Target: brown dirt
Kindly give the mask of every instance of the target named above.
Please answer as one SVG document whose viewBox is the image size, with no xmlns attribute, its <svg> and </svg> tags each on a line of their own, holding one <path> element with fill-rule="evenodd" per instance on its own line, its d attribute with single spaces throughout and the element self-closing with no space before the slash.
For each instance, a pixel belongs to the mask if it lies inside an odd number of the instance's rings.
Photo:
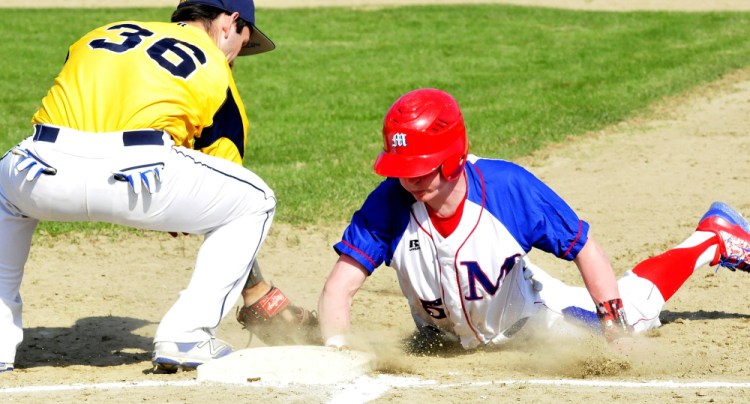
<svg viewBox="0 0 750 404">
<path fill-rule="evenodd" d="M 750 356 L 743 348 L 750 345 L 750 312 L 744 300 L 750 277 L 724 270 L 701 269 L 670 301 L 663 315 L 664 327 L 637 339 L 637 352 L 626 357 L 614 353 L 597 340 L 544 342 L 534 338 L 522 339 L 506 350 L 451 353 L 425 357 L 403 355 L 401 343 L 413 326 L 392 271 L 386 268 L 377 271 L 355 299 L 354 320 L 362 348 L 374 351 L 379 358 L 378 384 L 383 390 L 348 401 L 409 402 L 463 402 L 474 400 L 537 402 L 748 402 L 749 389 L 705 385 L 614 387 L 594 384 L 623 381 L 725 382 L 746 383 Z M 0 376 L 0 400 L 39 402 L 134 402 L 138 401 L 211 402 L 263 401 L 322 402 L 341 398 L 343 393 L 363 386 L 312 387 L 234 386 L 192 383 L 194 372 L 166 375 L 152 374 L 149 360 L 151 338 L 159 320 L 188 281 L 200 238 L 193 236 L 175 238 L 158 233 L 72 235 L 64 238 L 36 237 L 24 281 L 26 339 L 18 354 L 18 370 Z M 743 153 L 750 144 L 745 132 L 750 125 L 750 70 L 742 70 L 684 96 L 663 101 L 638 118 L 569 143 L 549 148 L 519 161 L 557 190 L 592 226 L 593 232 L 609 253 L 619 274 L 641 259 L 675 245 L 687 235 L 713 200 L 723 200 L 750 214 L 750 192 L 745 175 L 750 167 Z M 302 305 L 313 307 L 326 276 L 336 258 L 331 248 L 343 229 L 343 222 L 324 228 L 297 228 L 276 224 L 260 256 L 267 277 Z M 618 10 L 627 8 L 697 10 L 709 3 L 716 9 L 745 9 L 746 1 L 573 1 L 518 0 L 512 3 Z M 574 266 L 538 254 L 534 260 L 568 283 L 581 284 Z M 221 325 L 219 335 L 239 348 L 248 345 L 248 335 L 229 317 Z M 583 385 L 533 383 L 528 380 L 591 382 Z M 346 0 L 348 4 L 371 4 L 377 1 Z M 173 2 L 148 1 L 152 5 L 169 5 Z M 138 5 L 136 1 L 120 1 L 118 5 Z M 275 3 L 306 6 L 305 2 Z M 110 6 L 110 2 L 98 0 L 96 4 Z"/>
</svg>

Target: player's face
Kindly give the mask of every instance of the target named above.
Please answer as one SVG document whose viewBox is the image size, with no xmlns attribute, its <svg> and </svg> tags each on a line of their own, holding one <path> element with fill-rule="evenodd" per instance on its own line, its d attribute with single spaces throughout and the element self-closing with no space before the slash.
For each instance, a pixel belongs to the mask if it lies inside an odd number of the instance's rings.
<svg viewBox="0 0 750 404">
<path fill-rule="evenodd" d="M 408 178 L 400 178 L 399 180 L 403 188 L 412 194 L 416 200 L 428 203 L 437 199 L 437 197 L 445 192 L 448 182 L 441 176 L 439 168 L 429 173 L 420 177 Z"/>
</svg>

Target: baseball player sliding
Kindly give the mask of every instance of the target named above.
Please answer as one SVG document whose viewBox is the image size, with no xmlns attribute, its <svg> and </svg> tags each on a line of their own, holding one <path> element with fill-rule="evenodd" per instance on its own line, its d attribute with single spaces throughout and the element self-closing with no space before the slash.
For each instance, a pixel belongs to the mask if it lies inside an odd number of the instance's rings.
<svg viewBox="0 0 750 404">
<path fill-rule="evenodd" d="M 416 337 L 426 337 L 424 342 L 459 342 L 466 349 L 504 343 L 523 327 L 535 323 L 551 331 L 570 329 L 569 324 L 582 324 L 602 332 L 610 342 L 660 325 L 659 313 L 670 298 L 696 269 L 707 264 L 749 271 L 750 265 L 750 224 L 725 203 L 715 202 L 699 221 L 696 230 L 680 245 L 662 254 L 645 260 L 617 281 L 607 257 L 589 233 L 589 227 L 556 193 L 526 170 L 508 161 L 486 159 L 468 154 L 469 144 L 459 106 L 452 96 L 437 89 L 419 89 L 401 96 L 385 115 L 383 130 L 384 150 L 374 163 L 375 172 L 387 178 L 369 195 L 344 232 L 342 240 L 333 246 L 340 256 L 329 275 L 319 300 L 319 320 L 326 346 L 347 347 L 352 299 L 370 274 L 383 263 L 394 268 L 418 330 Z M 574 262 L 580 271 L 586 288 L 568 286 L 531 263 L 526 254 L 534 247 Z"/>
<path fill-rule="evenodd" d="M 22 336 L 22 302 L 19 290 L 35 227 L 40 220 L 107 222 L 144 229 L 205 235 L 190 282 L 161 321 L 156 332 L 153 359 L 156 368 L 169 371 L 194 368 L 206 361 L 229 354 L 233 348 L 215 337 L 216 328 L 241 294 L 245 305 L 238 313 L 238 320 L 268 343 L 287 343 L 308 337 L 306 325 L 317 331 L 316 319 L 309 312 L 291 304 L 284 294 L 264 281 L 254 261 L 271 225 L 276 203 L 273 191 L 257 175 L 241 166 L 249 128 L 245 110 L 234 82 L 231 67 L 237 57 L 270 51 L 276 46 L 256 27 L 253 0 L 182 0 L 174 12 L 171 23 L 126 21 L 109 24 L 88 33 L 71 46 L 64 66 L 33 118 L 33 134 L 6 153 L 0 163 L 0 371 L 13 370 Z M 279 326 L 284 332 L 270 339 Z"/>
</svg>

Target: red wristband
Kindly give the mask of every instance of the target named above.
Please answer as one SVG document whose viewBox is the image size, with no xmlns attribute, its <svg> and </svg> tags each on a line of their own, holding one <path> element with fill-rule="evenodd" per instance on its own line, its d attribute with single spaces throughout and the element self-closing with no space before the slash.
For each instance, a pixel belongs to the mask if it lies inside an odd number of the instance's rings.
<svg viewBox="0 0 750 404">
<path fill-rule="evenodd" d="M 610 342 L 622 337 L 632 335 L 632 330 L 627 321 L 622 301 L 619 297 L 608 301 L 602 302 L 597 305 L 597 314 L 601 324 L 605 336 Z"/>
</svg>

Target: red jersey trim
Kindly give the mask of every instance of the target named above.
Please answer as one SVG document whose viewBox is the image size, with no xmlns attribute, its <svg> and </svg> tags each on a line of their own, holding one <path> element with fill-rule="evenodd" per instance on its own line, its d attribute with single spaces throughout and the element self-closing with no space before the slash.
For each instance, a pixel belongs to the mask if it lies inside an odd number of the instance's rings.
<svg viewBox="0 0 750 404">
<path fill-rule="evenodd" d="M 570 246 L 564 253 L 561 257 L 562 258 L 566 257 L 572 250 L 580 238 L 581 237 L 583 228 L 581 219 L 580 221 L 579 219 L 579 227 L 578 232 L 575 238 L 572 242 Z"/>
<path fill-rule="evenodd" d="M 373 268 L 377 267 L 377 265 L 374 260 L 371 259 L 368 255 L 351 244 L 344 240 L 341 240 L 341 242 L 358 253 L 372 264 Z"/>
</svg>

